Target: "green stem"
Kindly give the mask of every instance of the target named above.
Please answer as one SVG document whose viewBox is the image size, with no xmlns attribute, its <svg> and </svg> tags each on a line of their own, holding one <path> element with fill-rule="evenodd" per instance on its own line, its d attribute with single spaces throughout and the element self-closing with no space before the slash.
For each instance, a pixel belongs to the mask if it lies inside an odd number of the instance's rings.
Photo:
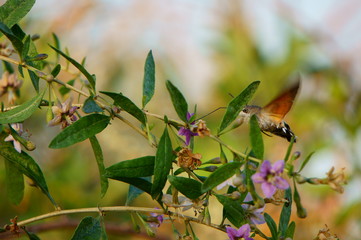
<svg viewBox="0 0 361 240">
<path fill-rule="evenodd" d="M 233 148 L 219 139 L 219 138 L 213 135 L 209 135 L 209 137 L 222 145 L 228 149 L 232 152 L 238 155 L 256 162 L 260 163 L 264 162 L 260 159 L 259 159 L 249 156 L 248 155 L 238 151 Z"/>
<path fill-rule="evenodd" d="M 212 223 L 208 224 L 199 220 L 199 219 L 169 211 L 167 212 L 161 209 L 149 208 L 142 207 L 120 206 L 112 206 L 110 207 L 104 207 L 82 208 L 78 209 L 60 210 L 41 215 L 23 221 L 19 221 L 17 224 L 18 226 L 22 226 L 42 220 L 58 216 L 73 214 L 84 213 L 98 213 L 102 214 L 106 212 L 144 212 L 161 214 L 165 214 L 170 216 L 174 216 L 180 219 L 185 219 L 183 220 L 194 222 L 208 226 L 224 232 L 226 230 L 218 225 Z"/>
</svg>

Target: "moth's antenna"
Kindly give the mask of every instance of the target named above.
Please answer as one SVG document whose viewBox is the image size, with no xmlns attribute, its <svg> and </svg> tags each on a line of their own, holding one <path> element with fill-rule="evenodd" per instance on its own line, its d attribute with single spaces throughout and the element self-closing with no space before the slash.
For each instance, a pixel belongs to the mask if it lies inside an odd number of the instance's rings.
<svg viewBox="0 0 361 240">
<path fill-rule="evenodd" d="M 196 121 L 197 121 L 208 116 L 217 111 L 221 109 L 226 109 L 226 107 L 220 107 L 218 108 L 203 116 L 195 120 Z"/>
</svg>

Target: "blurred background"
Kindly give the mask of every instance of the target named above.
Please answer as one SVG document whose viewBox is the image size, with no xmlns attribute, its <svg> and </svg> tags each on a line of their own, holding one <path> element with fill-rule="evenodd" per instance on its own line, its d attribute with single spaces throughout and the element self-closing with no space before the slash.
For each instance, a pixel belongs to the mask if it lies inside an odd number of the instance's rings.
<svg viewBox="0 0 361 240">
<path fill-rule="evenodd" d="M 54 45 L 51 33 L 57 33 L 63 50 L 67 46 L 72 57 L 79 61 L 86 56 L 86 66 L 90 72 L 97 75 L 97 90 L 122 92 L 140 106 L 141 100 L 144 63 L 148 51 L 152 49 L 156 64 L 156 90 L 154 98 L 147 107 L 150 112 L 176 118 L 164 81 L 169 79 L 183 92 L 192 110 L 197 103 L 197 115 L 202 116 L 219 107 L 226 106 L 231 99 L 230 94 L 235 96 L 253 81 L 260 80 L 260 85 L 251 103 L 264 106 L 293 81 L 291 77 L 301 75 L 302 86 L 294 106 L 285 119 L 299 138 L 293 149 L 302 153 L 299 163 L 311 152 L 316 152 L 302 174 L 309 177 L 325 177 L 325 173 L 333 166 L 337 169 L 345 168 L 348 178 L 348 183 L 343 194 L 336 193 L 327 186 L 302 185 L 298 188 L 309 217 L 300 220 L 294 213 L 292 220 L 296 221 L 295 239 L 313 239 L 326 224 L 340 239 L 360 239 L 361 231 L 361 124 L 361 69 L 360 65 L 361 51 L 361 2 L 357 0 L 338 1 L 334 0 L 311 1 L 267 0 L 262 2 L 249 0 L 239 1 L 202 0 L 196 1 L 88 0 L 71 1 L 37 0 L 34 7 L 20 24 L 28 34 L 40 34 L 41 38 L 36 42 L 40 53 L 53 54 L 48 45 Z M 50 141 L 59 131 L 58 127 L 47 128 L 44 111 L 38 111 L 33 119 L 26 121 L 23 126 L 33 133 L 31 139 L 39 148 L 30 153 L 42 168 L 51 193 L 63 209 L 100 206 L 124 205 L 128 186 L 120 182 L 112 181 L 105 197 L 101 200 L 97 166 L 87 141 L 63 150 L 51 150 L 47 148 Z M 152 154 L 156 151 L 148 145 L 147 141 L 119 121 L 113 121 L 111 126 L 97 136 L 104 150 L 105 166 L 124 160 Z M 0 226 L 5 224 L 17 214 L 20 220 L 48 212 L 53 208 L 48 200 L 39 191 L 27 186 L 24 199 L 19 206 L 11 205 L 7 199 L 4 181 L 4 166 L 0 164 Z M 109 239 L 146 239 L 144 235 L 133 234 L 128 214 L 107 214 L 106 219 L 112 229 Z M 58 218 L 40 222 L 45 229 L 51 223 L 64 221 L 64 225 L 57 230 L 45 231 L 38 235 L 43 239 L 69 239 L 80 218 L 77 214 L 66 219 Z M 284 157 L 288 144 L 284 139 L 264 136 L 265 148 L 265 158 L 273 162 Z M 250 148 L 248 127 L 244 125 L 222 137 L 224 141 L 243 152 Z M 219 146 L 206 137 L 195 142 L 195 152 L 202 153 L 203 162 L 219 155 Z M 200 238 L 226 239 L 225 233 L 194 224 L 195 230 Z M 222 109 L 204 119 L 211 131 L 215 132 L 223 115 Z M 168 239 L 172 232 L 171 225 L 167 222 L 158 231 L 160 239 Z M 143 194 L 133 205 L 153 207 L 157 204 Z M 33 91 L 30 81 L 25 81 L 22 91 L 22 98 L 27 100 Z M 218 207 L 211 211 L 213 223 L 219 223 L 222 217 Z M 265 210 L 277 219 L 280 209 L 268 205 Z M 164 126 L 160 121 L 150 119 L 155 124 L 154 133 L 159 135 Z M 65 81 L 70 80 L 70 76 L 63 74 L 59 76 Z M 260 229 L 267 229 L 265 223 Z"/>
</svg>

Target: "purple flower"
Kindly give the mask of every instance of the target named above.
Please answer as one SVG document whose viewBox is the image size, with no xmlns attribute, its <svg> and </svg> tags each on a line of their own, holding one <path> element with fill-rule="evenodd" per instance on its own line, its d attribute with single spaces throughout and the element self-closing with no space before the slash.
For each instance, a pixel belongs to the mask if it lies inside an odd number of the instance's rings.
<svg viewBox="0 0 361 240">
<path fill-rule="evenodd" d="M 153 228 L 158 228 L 164 220 L 163 215 L 159 215 L 155 213 L 150 213 L 150 214 L 154 219 L 153 221 L 149 222 L 149 226 L 151 226 Z"/>
<path fill-rule="evenodd" d="M 252 240 L 254 239 L 249 237 L 250 233 L 250 225 L 248 224 L 244 224 L 246 225 L 241 226 L 238 230 L 230 227 L 226 227 L 227 234 L 230 240 L 236 240 L 241 239 L 248 240 Z"/>
<path fill-rule="evenodd" d="M 284 165 L 284 161 L 282 160 L 277 161 L 272 167 L 271 163 L 267 160 L 265 160 L 262 164 L 260 168 L 260 172 L 253 175 L 252 179 L 254 183 L 262 183 L 261 187 L 263 192 L 267 198 L 269 198 L 273 196 L 277 189 L 282 189 L 284 190 L 290 187 L 287 181 L 281 177 L 282 172 L 283 174 Z"/>
<path fill-rule="evenodd" d="M 198 136 L 198 133 L 194 132 L 188 127 L 181 127 L 178 132 L 179 135 L 181 136 L 185 136 L 186 139 L 185 144 L 188 146 L 192 137 L 194 136 Z M 189 121 L 194 114 L 195 113 L 190 114 L 192 113 L 187 112 L 187 121 Z M 190 122 L 191 127 L 196 122 L 192 122 L 191 124 Z"/>
<path fill-rule="evenodd" d="M 242 204 L 242 208 L 246 211 L 251 222 L 252 223 L 256 225 L 265 223 L 266 222 L 264 217 L 262 213 L 263 213 L 265 207 L 259 208 L 258 209 L 253 206 L 246 204 Z M 253 199 L 250 193 L 249 192 L 244 200 L 244 202 L 248 202 L 253 201 Z"/>
</svg>

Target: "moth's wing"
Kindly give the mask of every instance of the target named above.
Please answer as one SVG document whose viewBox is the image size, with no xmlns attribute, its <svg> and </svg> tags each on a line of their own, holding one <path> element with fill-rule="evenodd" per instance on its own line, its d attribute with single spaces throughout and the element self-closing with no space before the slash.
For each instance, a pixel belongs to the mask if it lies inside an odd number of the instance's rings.
<svg viewBox="0 0 361 240">
<path fill-rule="evenodd" d="M 296 84 L 281 94 L 264 107 L 262 109 L 262 115 L 266 115 L 273 120 L 279 124 L 283 119 L 286 114 L 288 113 L 292 106 L 300 85 L 300 81 L 298 80 Z"/>
</svg>

